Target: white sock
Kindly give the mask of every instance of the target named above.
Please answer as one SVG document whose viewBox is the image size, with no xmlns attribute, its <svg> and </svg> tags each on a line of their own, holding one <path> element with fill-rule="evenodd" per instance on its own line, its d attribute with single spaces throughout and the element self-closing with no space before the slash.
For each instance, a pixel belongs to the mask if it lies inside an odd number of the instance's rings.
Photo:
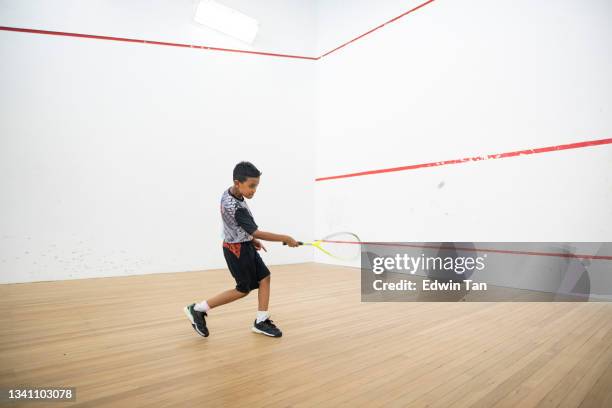
<svg viewBox="0 0 612 408">
<path fill-rule="evenodd" d="M 211 309 L 210 308 L 206 300 L 203 301 L 195 304 L 194 309 L 195 310 L 201 312 L 207 312 Z"/>
<path fill-rule="evenodd" d="M 269 315 L 268 311 L 257 311 L 256 320 L 257 323 L 264 321 L 270 317 L 270 313 Z"/>
</svg>

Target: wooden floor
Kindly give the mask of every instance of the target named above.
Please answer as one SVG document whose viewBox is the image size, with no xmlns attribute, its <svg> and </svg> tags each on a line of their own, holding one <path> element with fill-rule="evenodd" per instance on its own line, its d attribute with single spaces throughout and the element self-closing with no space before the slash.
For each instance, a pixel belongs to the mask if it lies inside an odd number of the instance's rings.
<svg viewBox="0 0 612 408">
<path fill-rule="evenodd" d="M 279 340 L 250 332 L 256 309 L 256 294 L 212 311 L 209 318 L 210 338 L 198 337 L 181 311 L 183 306 L 233 286 L 231 277 L 226 270 L 8 285 L 0 285 L 0 389 L 17 385 L 44 386 L 71 386 L 77 388 L 77 401 L 69 404 L 30 404 L 35 407 L 68 405 L 82 407 L 309 406 L 550 407 L 612 407 L 612 303 L 360 303 L 359 270 L 315 264 L 272 267 L 272 318 L 285 333 Z"/>
</svg>

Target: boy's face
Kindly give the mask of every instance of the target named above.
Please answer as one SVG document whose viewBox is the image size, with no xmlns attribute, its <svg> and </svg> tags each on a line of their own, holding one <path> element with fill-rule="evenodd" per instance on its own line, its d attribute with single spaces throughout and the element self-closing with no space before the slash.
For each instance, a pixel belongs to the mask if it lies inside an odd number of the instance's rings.
<svg viewBox="0 0 612 408">
<path fill-rule="evenodd" d="M 249 199 L 253 197 L 255 193 L 260 180 L 259 177 L 249 177 L 243 182 L 236 180 L 234 182 L 235 188 L 239 191 L 241 195 Z"/>
</svg>

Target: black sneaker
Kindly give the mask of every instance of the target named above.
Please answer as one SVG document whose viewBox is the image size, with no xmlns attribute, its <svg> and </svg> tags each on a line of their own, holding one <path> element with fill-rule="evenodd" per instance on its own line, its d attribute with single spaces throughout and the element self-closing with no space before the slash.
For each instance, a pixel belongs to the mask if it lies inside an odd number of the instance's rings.
<svg viewBox="0 0 612 408">
<path fill-rule="evenodd" d="M 282 333 L 280 329 L 279 330 L 273 322 L 269 318 L 257 324 L 257 320 L 254 321 L 254 325 L 252 328 L 252 332 L 263 334 L 272 337 L 281 337 Z"/>
<path fill-rule="evenodd" d="M 194 309 L 195 303 L 189 305 L 184 308 L 184 312 L 187 317 L 190 321 L 195 331 L 200 335 L 204 337 L 209 337 L 209 332 L 206 325 L 205 316 L 207 316 L 206 312 L 199 312 Z"/>
</svg>

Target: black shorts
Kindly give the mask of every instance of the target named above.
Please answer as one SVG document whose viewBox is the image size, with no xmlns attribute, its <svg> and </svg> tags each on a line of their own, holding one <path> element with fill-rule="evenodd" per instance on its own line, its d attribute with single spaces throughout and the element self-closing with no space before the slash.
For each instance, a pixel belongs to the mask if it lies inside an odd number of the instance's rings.
<svg viewBox="0 0 612 408">
<path fill-rule="evenodd" d="M 224 256 L 229 269 L 236 282 L 236 290 L 244 293 L 248 293 L 252 290 L 258 288 L 260 281 L 270 275 L 270 272 L 255 248 L 251 240 L 246 242 L 229 244 L 224 242 L 223 247 Z"/>
</svg>

